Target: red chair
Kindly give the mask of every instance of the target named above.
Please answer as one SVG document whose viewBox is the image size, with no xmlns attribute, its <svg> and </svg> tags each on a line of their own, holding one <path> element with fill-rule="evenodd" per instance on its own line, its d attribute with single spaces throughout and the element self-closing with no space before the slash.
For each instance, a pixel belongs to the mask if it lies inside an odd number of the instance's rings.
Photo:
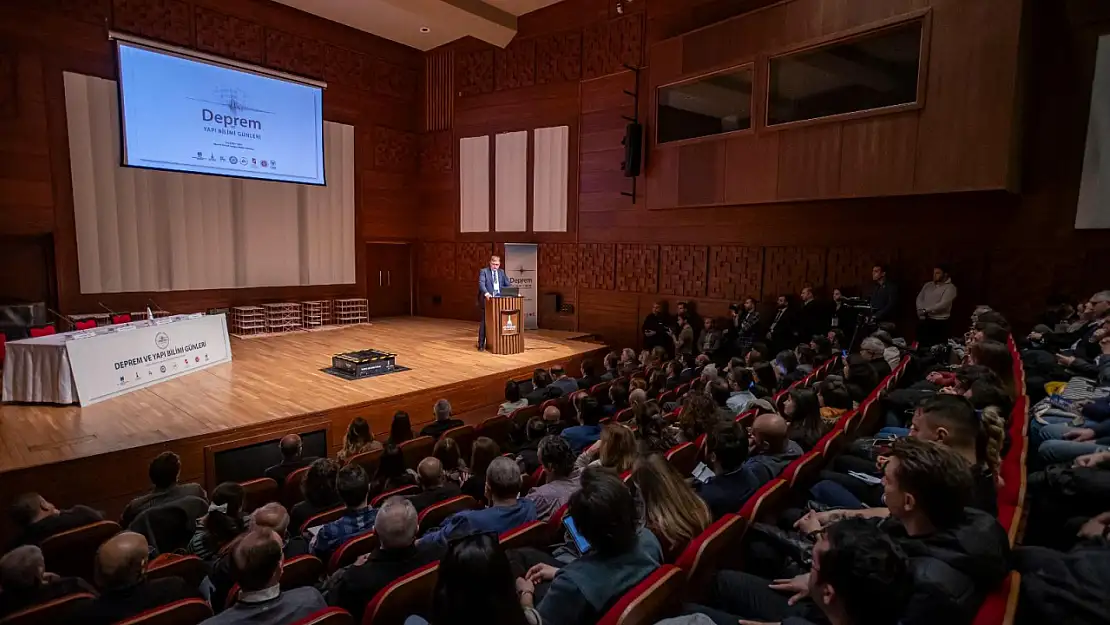
<svg viewBox="0 0 1110 625">
<path fill-rule="evenodd" d="M 593 386 L 588 391 L 591 397 L 593 397 L 603 403 L 608 402 L 608 392 L 612 382 L 603 382 Z"/>
<path fill-rule="evenodd" d="M 689 392 L 690 388 L 690 383 L 684 383 L 675 388 L 675 392 L 676 396 L 681 398 Z"/>
<path fill-rule="evenodd" d="M 304 500 L 304 496 L 301 490 L 301 485 L 310 468 L 306 466 L 289 473 L 286 478 L 282 490 L 282 501 L 286 508 L 291 510 L 294 505 Z"/>
<path fill-rule="evenodd" d="M 782 503 L 789 492 L 787 483 L 780 478 L 776 478 L 759 489 L 745 504 L 738 513 L 749 523 L 763 520 L 778 513 Z"/>
<path fill-rule="evenodd" d="M 880 402 L 873 398 L 864 401 L 859 410 L 863 415 L 858 431 L 862 435 L 869 435 L 878 431 L 881 419 L 881 407 Z"/>
<path fill-rule="evenodd" d="M 793 490 L 797 484 L 808 484 L 812 482 L 823 466 L 824 460 L 819 448 L 815 448 L 789 464 L 783 471 L 780 477 L 788 483 L 791 490 Z"/>
<path fill-rule="evenodd" d="M 325 571 L 325 567 L 323 562 L 311 554 L 299 555 L 284 561 L 280 583 L 283 590 L 316 585 L 320 580 Z"/>
<path fill-rule="evenodd" d="M 341 505 L 313 516 L 305 520 L 298 531 L 302 534 L 309 528 L 325 524 L 340 518 L 346 510 L 346 506 Z"/>
<path fill-rule="evenodd" d="M 482 506 L 472 497 L 468 495 L 462 495 L 431 505 L 419 514 L 419 532 L 422 534 L 441 525 L 447 518 L 461 511 L 478 509 Z"/>
<path fill-rule="evenodd" d="M 568 504 L 564 504 L 552 514 L 546 523 L 548 527 L 548 532 L 549 540 L 554 541 L 558 539 L 562 534 L 563 530 L 563 520 L 569 515 L 569 508 Z"/>
<path fill-rule="evenodd" d="M 114 315 L 111 318 L 111 322 L 114 326 L 114 324 L 121 324 L 130 323 L 132 320 L 132 316 L 126 312 L 122 314 Z"/>
<path fill-rule="evenodd" d="M 531 405 L 516 409 L 509 415 L 509 419 L 513 422 L 515 426 L 521 429 L 525 428 L 529 420 L 533 417 L 542 415 L 542 406 L 536 405 Z"/>
<path fill-rule="evenodd" d="M 329 575 L 344 567 L 354 563 L 360 556 L 370 553 L 379 546 L 379 540 L 375 533 L 373 531 L 350 538 L 336 548 L 329 558 L 327 569 Z"/>
<path fill-rule="evenodd" d="M 92 604 L 96 597 L 92 593 L 84 592 L 78 592 L 10 614 L 4 618 L 0 618 L 0 625 L 37 625 L 75 622 L 69 616 L 80 613 L 82 609 Z"/>
<path fill-rule="evenodd" d="M 408 485 L 384 492 L 372 499 L 370 503 L 372 507 L 380 507 L 383 502 L 393 496 L 404 496 L 416 494 L 420 492 L 420 487 L 415 485 Z"/>
<path fill-rule="evenodd" d="M 544 467 L 540 466 L 531 476 L 532 487 L 537 488 L 542 485 L 546 483 L 547 479 L 547 475 Z"/>
<path fill-rule="evenodd" d="M 1015 571 L 1010 573 L 1000 586 L 985 597 L 971 625 L 1012 625 L 1015 619 L 1020 590 L 1020 573 Z"/>
<path fill-rule="evenodd" d="M 49 325 L 41 327 L 34 327 L 30 329 L 30 337 L 35 338 L 57 334 L 54 325 Z"/>
<path fill-rule="evenodd" d="M 677 401 L 677 395 L 675 391 L 671 390 L 672 391 L 665 391 L 660 394 L 657 399 L 659 405 L 663 406 L 669 403 Z"/>
<path fill-rule="evenodd" d="M 616 413 L 613 418 L 618 422 L 625 422 L 629 420 L 633 417 L 633 412 L 631 407 L 620 410 Z"/>
<path fill-rule="evenodd" d="M 415 470 L 420 461 L 429 456 L 431 456 L 434 449 L 435 439 L 430 436 L 421 436 L 401 443 L 397 446 L 401 451 L 403 456 L 406 468 Z"/>
<path fill-rule="evenodd" d="M 740 515 L 728 514 L 715 522 L 689 543 L 675 561 L 675 565 L 686 573 L 685 584 L 688 592 L 697 597 L 708 587 L 710 578 L 719 567 L 719 562 L 733 562 L 738 560 L 742 536 L 747 523 Z"/>
<path fill-rule="evenodd" d="M 667 451 L 665 456 L 669 463 L 677 469 L 682 476 L 687 476 L 691 475 L 698 462 L 698 446 L 687 442 L 678 445 Z"/>
<path fill-rule="evenodd" d="M 551 539 L 550 529 L 545 521 L 534 521 L 502 533 L 499 537 L 499 542 L 504 549 L 509 549 L 525 547 L 532 547 L 541 548 L 550 543 Z"/>
<path fill-rule="evenodd" d="M 212 616 L 213 613 L 207 602 L 199 598 L 181 600 L 148 610 L 132 617 L 117 622 L 116 625 L 195 625 Z"/>
<path fill-rule="evenodd" d="M 75 330 L 79 331 L 84 330 L 93 329 L 97 327 L 96 319 L 86 319 L 88 320 L 75 321 L 74 326 Z"/>
<path fill-rule="evenodd" d="M 340 608 L 336 607 L 329 607 L 294 622 L 292 625 L 353 625 L 354 621 L 352 615 Z"/>
<path fill-rule="evenodd" d="M 367 604 L 362 621 L 362 625 L 402 625 L 408 616 L 425 612 L 430 604 L 438 577 L 438 561 L 424 566 L 396 580 L 377 593 Z"/>
<path fill-rule="evenodd" d="M 247 514 L 264 505 L 278 500 L 279 488 L 275 479 L 263 477 L 239 483 L 244 488 L 244 497 L 242 513 Z"/>
<path fill-rule="evenodd" d="M 682 596 L 685 580 L 683 573 L 679 568 L 669 565 L 663 565 L 626 593 L 612 606 L 598 622 L 598 625 L 651 625 L 678 612 L 682 602 Z"/>
<path fill-rule="evenodd" d="M 470 425 L 463 425 L 448 430 L 442 434 L 441 439 L 451 438 L 455 440 L 460 450 L 461 457 L 466 459 L 470 458 L 473 443 L 477 435 L 474 427 Z"/>
<path fill-rule="evenodd" d="M 356 454 L 347 459 L 347 464 L 358 464 L 365 470 L 368 476 L 372 478 L 376 475 L 381 458 L 384 453 L 384 448 L 380 448 Z"/>
<path fill-rule="evenodd" d="M 145 574 L 148 579 L 154 579 L 168 577 L 178 577 L 184 580 L 191 587 L 199 587 L 204 578 L 208 575 L 208 565 L 197 556 L 190 555 L 162 554 L 149 563 L 146 568 Z"/>
<path fill-rule="evenodd" d="M 512 431 L 512 422 L 508 417 L 502 416 L 493 416 L 482 421 L 475 430 L 475 437 L 485 436 L 493 440 L 503 447 L 510 441 L 510 435 Z"/>
<path fill-rule="evenodd" d="M 820 451 L 826 463 L 839 454 L 844 449 L 848 442 L 848 438 L 844 430 L 840 429 L 834 429 L 819 440 L 815 448 Z"/>
<path fill-rule="evenodd" d="M 96 552 L 101 544 L 121 531 L 120 525 L 115 522 L 104 520 L 53 535 L 42 541 L 40 545 L 48 571 L 64 576 L 81 577 L 85 579 L 93 579 L 93 568 Z"/>
</svg>

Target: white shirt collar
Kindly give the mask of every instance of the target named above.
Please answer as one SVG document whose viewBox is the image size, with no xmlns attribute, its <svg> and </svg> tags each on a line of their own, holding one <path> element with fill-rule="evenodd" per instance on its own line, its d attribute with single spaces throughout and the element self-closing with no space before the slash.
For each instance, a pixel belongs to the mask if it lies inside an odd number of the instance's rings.
<svg viewBox="0 0 1110 625">
<path fill-rule="evenodd" d="M 239 602 L 244 603 L 261 603 L 275 599 L 281 594 L 280 585 L 275 585 L 264 589 L 256 591 L 244 591 L 240 590 L 239 595 Z"/>
</svg>

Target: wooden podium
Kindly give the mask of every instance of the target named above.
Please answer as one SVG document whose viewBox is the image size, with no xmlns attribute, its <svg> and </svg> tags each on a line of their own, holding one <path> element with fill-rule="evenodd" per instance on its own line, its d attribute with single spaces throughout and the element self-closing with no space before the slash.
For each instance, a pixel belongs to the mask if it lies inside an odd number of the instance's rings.
<svg viewBox="0 0 1110 625">
<path fill-rule="evenodd" d="M 486 347 L 489 352 L 497 354 L 516 354 L 524 351 L 522 319 L 523 297 L 493 297 L 485 300 Z"/>
</svg>

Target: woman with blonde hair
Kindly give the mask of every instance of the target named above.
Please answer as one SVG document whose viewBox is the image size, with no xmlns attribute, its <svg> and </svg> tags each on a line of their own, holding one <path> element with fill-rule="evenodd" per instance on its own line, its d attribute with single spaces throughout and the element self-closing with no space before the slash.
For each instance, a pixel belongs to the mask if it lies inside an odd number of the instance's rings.
<svg viewBox="0 0 1110 625">
<path fill-rule="evenodd" d="M 363 417 L 355 417 L 349 424 L 344 440 L 343 447 L 336 456 L 341 462 L 345 462 L 355 455 L 384 448 L 382 444 L 374 439 L 368 423 Z"/>
<path fill-rule="evenodd" d="M 687 484 L 683 476 L 660 454 L 656 453 L 635 460 L 631 478 L 643 500 L 645 525 L 661 542 L 667 561 L 671 561 L 692 540 L 703 532 L 712 522 L 712 515 L 707 505 Z"/>
<path fill-rule="evenodd" d="M 599 441 L 581 454 L 575 462 L 574 479 L 578 479 L 587 466 L 601 466 L 612 470 L 621 475 L 631 470 L 637 456 L 637 444 L 635 435 L 631 429 L 621 424 L 611 424 L 604 427 Z"/>
</svg>

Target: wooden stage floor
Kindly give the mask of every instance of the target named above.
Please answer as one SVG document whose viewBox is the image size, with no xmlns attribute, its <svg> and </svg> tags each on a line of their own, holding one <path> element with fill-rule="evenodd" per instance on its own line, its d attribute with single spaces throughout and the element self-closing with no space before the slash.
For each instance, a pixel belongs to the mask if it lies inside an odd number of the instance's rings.
<svg viewBox="0 0 1110 625">
<path fill-rule="evenodd" d="M 333 418 L 331 443 L 337 446 L 352 409 L 369 420 L 376 434 L 386 431 L 394 409 L 408 409 L 415 424 L 431 420 L 431 407 L 438 393 L 450 399 L 459 413 L 500 401 L 505 379 L 527 377 L 537 365 L 580 360 L 586 354 L 603 348 L 599 344 L 575 340 L 584 334 L 543 330 L 526 332 L 524 353 L 500 356 L 474 350 L 477 323 L 410 317 L 374 320 L 373 324 L 262 338 L 232 339 L 233 361 L 84 408 L 6 404 L 0 407 L 0 474 L 119 451 L 212 435 L 295 417 Z M 331 354 L 370 348 L 397 353 L 397 362 L 411 370 L 357 381 L 347 381 L 319 371 L 330 364 Z"/>
</svg>

